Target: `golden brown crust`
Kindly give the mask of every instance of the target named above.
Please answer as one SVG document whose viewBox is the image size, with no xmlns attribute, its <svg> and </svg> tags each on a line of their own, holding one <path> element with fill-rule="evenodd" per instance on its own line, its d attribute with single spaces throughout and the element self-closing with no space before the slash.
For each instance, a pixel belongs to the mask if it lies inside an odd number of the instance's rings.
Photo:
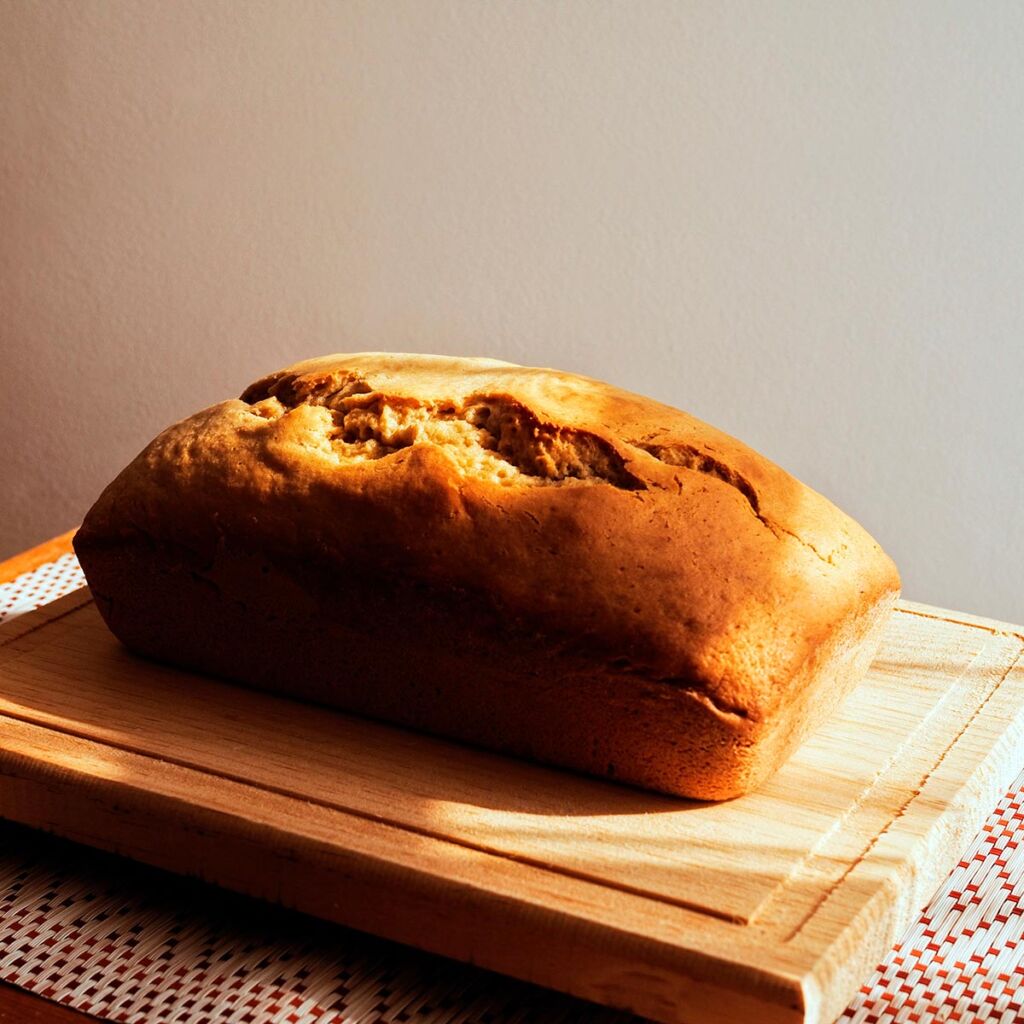
<svg viewBox="0 0 1024 1024">
<path fill-rule="evenodd" d="M 459 594 L 483 603 L 509 627 L 542 636 L 549 645 L 581 651 L 595 681 L 613 679 L 625 696 L 655 687 L 675 691 L 703 708 L 740 749 L 787 749 L 830 701 L 827 659 L 809 678 L 807 668 L 843 633 L 851 635 L 895 600 L 900 580 L 892 562 L 866 532 L 824 498 L 736 440 L 671 407 L 581 376 L 479 359 L 368 353 L 332 356 L 300 363 L 255 382 L 239 400 L 220 403 L 167 429 L 109 486 L 87 517 L 75 543 L 91 585 L 123 548 L 141 538 L 193 552 L 200 577 L 227 546 L 281 566 L 314 566 L 324 579 L 416 580 L 438 595 Z"/>
</svg>

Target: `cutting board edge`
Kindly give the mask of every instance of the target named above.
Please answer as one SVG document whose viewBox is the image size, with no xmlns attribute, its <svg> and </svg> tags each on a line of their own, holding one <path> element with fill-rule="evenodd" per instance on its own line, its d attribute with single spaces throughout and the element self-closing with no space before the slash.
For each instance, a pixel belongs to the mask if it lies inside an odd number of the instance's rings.
<svg viewBox="0 0 1024 1024">
<path fill-rule="evenodd" d="M 878 965 L 857 949 L 891 948 L 920 915 L 998 803 L 1020 773 L 1020 762 L 1024 749 L 1024 634 L 1001 629 L 997 630 L 1018 640 L 1017 652 L 1008 663 L 1001 680 L 908 805 L 884 834 L 883 839 L 909 834 L 915 836 L 910 857 L 895 863 L 886 887 L 870 884 L 874 891 L 867 895 L 855 917 L 823 948 L 800 980 L 809 1024 L 831 1024 L 849 1003 L 832 994 L 840 990 L 855 991 L 856 981 L 844 986 L 836 983 L 836 963 L 840 973 L 865 980 Z M 969 746 L 975 734 L 992 722 L 1005 722 L 1005 727 L 966 777 L 959 780 L 954 798 L 942 798 L 946 808 L 936 815 L 927 809 L 935 788 L 948 784 L 956 760 L 974 760 Z M 856 886 L 882 851 L 874 850 L 843 879 L 843 885 Z M 929 822 L 923 833 L 913 832 L 921 818 Z M 865 933 L 878 932 L 878 938 L 864 942 Z M 938 857 L 935 853 L 937 844 L 944 852 Z"/>
</svg>

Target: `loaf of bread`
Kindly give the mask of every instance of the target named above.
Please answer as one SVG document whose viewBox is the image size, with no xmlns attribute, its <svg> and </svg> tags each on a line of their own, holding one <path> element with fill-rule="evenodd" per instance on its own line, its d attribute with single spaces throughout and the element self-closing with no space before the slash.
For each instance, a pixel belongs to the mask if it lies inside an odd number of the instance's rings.
<svg viewBox="0 0 1024 1024">
<path fill-rule="evenodd" d="M 112 632 L 130 649 L 161 661 L 555 765 L 687 797 L 722 800 L 748 791 L 779 766 L 806 733 L 830 713 L 867 669 L 901 585 L 892 561 L 860 526 L 821 496 L 743 444 L 679 410 L 586 377 L 478 358 L 366 353 L 311 359 L 262 378 L 235 400 L 221 402 L 166 429 L 104 490 L 73 541 L 95 600 Z"/>
</svg>

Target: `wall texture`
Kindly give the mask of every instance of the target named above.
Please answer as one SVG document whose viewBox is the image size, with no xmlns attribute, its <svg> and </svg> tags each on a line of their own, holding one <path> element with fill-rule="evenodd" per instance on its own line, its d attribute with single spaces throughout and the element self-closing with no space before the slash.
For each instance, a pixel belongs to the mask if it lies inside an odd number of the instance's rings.
<svg viewBox="0 0 1024 1024">
<path fill-rule="evenodd" d="M 483 354 L 586 372 L 679 405 L 752 443 L 861 520 L 898 559 L 908 597 L 1022 621 L 1024 608 L 1024 5 L 1005 3 L 613 3 L 606 0 L 277 3 L 0 0 L 0 556 L 69 527 L 107 481 L 162 425 L 239 390 L 256 375 L 307 354 L 373 348 Z"/>
</svg>

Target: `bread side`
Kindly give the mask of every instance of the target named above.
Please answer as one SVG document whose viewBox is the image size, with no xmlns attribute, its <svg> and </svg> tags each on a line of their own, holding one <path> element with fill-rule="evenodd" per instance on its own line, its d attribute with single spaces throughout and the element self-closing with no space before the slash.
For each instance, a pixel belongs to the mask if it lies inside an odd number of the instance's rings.
<svg viewBox="0 0 1024 1024">
<path fill-rule="evenodd" d="M 91 511 L 74 543 L 90 584 L 115 635 L 144 654 L 478 743 L 683 795 L 716 799 L 746 791 L 773 769 L 861 675 L 900 585 L 892 563 L 860 527 L 821 497 L 743 445 L 677 410 L 579 376 L 482 360 L 362 354 L 309 361 L 258 381 L 237 401 L 223 402 L 166 430 L 109 486 Z"/>
</svg>

